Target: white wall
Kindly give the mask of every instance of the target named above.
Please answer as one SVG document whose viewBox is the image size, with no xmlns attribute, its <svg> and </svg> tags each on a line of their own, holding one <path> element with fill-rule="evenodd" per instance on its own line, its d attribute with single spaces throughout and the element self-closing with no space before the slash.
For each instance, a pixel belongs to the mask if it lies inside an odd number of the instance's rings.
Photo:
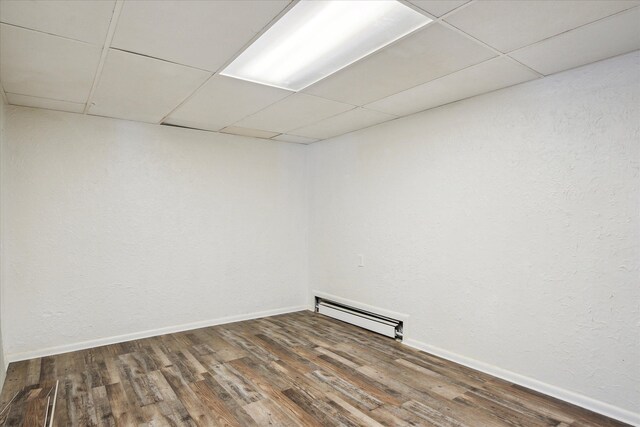
<svg viewBox="0 0 640 427">
<path fill-rule="evenodd" d="M 449 105 L 310 146 L 282 143 L 20 107 L 6 107 L 2 158 L 3 328 L 6 353 L 13 359 L 95 344 L 96 340 L 132 337 L 136 333 L 296 307 L 308 301 L 306 287 L 410 315 L 405 331 L 410 343 L 531 384 L 540 384 L 603 412 L 633 416 L 640 397 L 639 175 L 640 63 L 636 53 Z M 365 267 L 357 267 L 359 253 L 365 256 Z"/>
<path fill-rule="evenodd" d="M 4 303 L 3 294 L 4 281 L 2 277 L 4 272 L 3 257 L 4 235 L 2 231 L 3 209 L 3 204 L 1 188 L 3 170 L 2 163 L 4 147 L 4 120 L 5 108 L 4 99 L 0 99 L 0 391 L 5 381 L 6 371 L 5 358 L 3 342 L 2 338 L 3 334 L 4 325 L 2 320 L 3 316 L 3 301 Z"/>
<path fill-rule="evenodd" d="M 307 245 L 306 147 L 285 143 L 21 107 L 6 108 L 6 150 L 4 154 L 5 244 L 5 290 L 4 323 L 6 353 L 12 359 L 73 348 L 80 342 L 236 316 L 300 306 L 306 303 Z"/>
<path fill-rule="evenodd" d="M 640 400 L 639 171 L 640 143 L 640 64 L 638 52 L 463 101 L 311 145 L 310 224 L 310 289 L 411 315 L 405 329 L 410 343 L 487 368 L 518 378 L 528 377 L 578 401 L 585 396 L 592 407 L 632 417 Z M 357 267 L 359 253 L 365 256 L 365 267 Z"/>
</svg>

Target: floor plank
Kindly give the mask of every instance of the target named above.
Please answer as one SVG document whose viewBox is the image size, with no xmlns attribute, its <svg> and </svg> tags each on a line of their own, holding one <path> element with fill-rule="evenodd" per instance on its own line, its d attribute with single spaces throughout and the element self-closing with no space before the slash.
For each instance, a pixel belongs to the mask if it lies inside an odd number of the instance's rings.
<svg viewBox="0 0 640 427">
<path fill-rule="evenodd" d="M 390 339 L 318 314 L 304 311 L 149 338 L 69 353 L 11 363 L 0 399 L 0 421 L 3 425 L 22 426 L 41 422 L 45 386 L 59 380 L 55 424 L 61 426 L 294 426 L 443 426 L 532 427 L 625 426 L 620 422 L 403 345 Z"/>
</svg>

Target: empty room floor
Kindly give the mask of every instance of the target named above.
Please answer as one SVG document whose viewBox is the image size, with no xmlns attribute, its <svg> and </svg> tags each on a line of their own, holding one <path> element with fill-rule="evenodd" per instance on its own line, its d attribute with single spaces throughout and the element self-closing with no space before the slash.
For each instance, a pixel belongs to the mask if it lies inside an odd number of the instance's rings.
<svg viewBox="0 0 640 427">
<path fill-rule="evenodd" d="M 7 425 L 26 425 L 25 395 L 32 396 L 60 381 L 53 425 L 91 425 L 248 426 L 252 425 L 315 426 L 619 426 L 623 424 L 586 410 L 414 349 L 383 336 L 307 311 L 293 313 L 182 332 L 13 363 L 9 367 L 5 384 L 0 397 L 0 423 Z"/>
</svg>

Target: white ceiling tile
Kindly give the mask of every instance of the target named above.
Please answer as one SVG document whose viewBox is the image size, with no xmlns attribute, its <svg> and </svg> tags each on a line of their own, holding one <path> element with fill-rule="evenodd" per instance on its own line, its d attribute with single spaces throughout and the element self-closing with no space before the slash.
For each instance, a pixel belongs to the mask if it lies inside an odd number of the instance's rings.
<svg viewBox="0 0 640 427">
<path fill-rule="evenodd" d="M 43 98 L 35 97 L 24 95 L 10 93 L 6 93 L 7 99 L 9 104 L 14 105 L 47 109 L 79 113 L 83 112 L 85 105 L 84 103 L 79 103 Z"/>
<path fill-rule="evenodd" d="M 205 1 L 184 1 L 165 0 L 161 1 L 128 1 L 124 3 L 112 43 L 113 47 L 211 71 L 216 71 L 236 54 L 289 4 L 289 0 Z"/>
<path fill-rule="evenodd" d="M 509 55 L 541 73 L 546 75 L 565 70 L 635 50 L 640 48 L 640 7 L 630 10 L 573 30 L 522 49 Z"/>
<path fill-rule="evenodd" d="M 165 123 L 216 131 L 232 124 L 293 93 L 288 91 L 224 76 L 216 75 L 210 79 L 190 98 L 166 119 Z"/>
<path fill-rule="evenodd" d="M 305 127 L 299 128 L 291 131 L 292 134 L 303 136 L 311 138 L 324 139 L 329 138 L 391 120 L 396 118 L 396 116 L 369 110 L 362 108 L 356 108 Z"/>
<path fill-rule="evenodd" d="M 100 58 L 101 48 L 90 44 L 0 23 L 0 75 L 5 91 L 13 93 L 81 103 L 86 102 L 90 91 Z"/>
<path fill-rule="evenodd" d="M 281 133 L 285 133 L 293 129 L 299 128 L 354 108 L 354 106 L 317 97 L 300 93 L 296 93 L 238 122 L 238 126 L 264 130 Z"/>
<path fill-rule="evenodd" d="M 102 74 L 94 95 L 93 102 L 89 109 L 90 114 L 155 123 L 161 120 L 204 82 L 210 76 L 208 72 L 142 56 L 111 49 L 108 53 Z"/>
<path fill-rule="evenodd" d="M 104 42 L 111 20 L 116 0 L 85 0 L 81 1 L 57 0 L 32 0 L 30 1 L 0 1 L 0 18 L 2 22 L 61 36 L 91 43 L 102 46 Z"/>
<path fill-rule="evenodd" d="M 252 137 L 269 139 L 275 136 L 279 135 L 279 133 L 260 130 L 255 129 L 251 129 L 233 126 L 229 126 L 221 130 L 222 133 L 232 134 Z"/>
<path fill-rule="evenodd" d="M 413 4 L 423 10 L 434 16 L 439 17 L 461 6 L 470 0 L 408 0 Z"/>
<path fill-rule="evenodd" d="M 488 0 L 476 2 L 448 16 L 444 20 L 502 52 L 509 52 L 602 18 L 632 7 L 640 3 L 636 0 L 567 0 L 559 1 L 537 0 L 517 1 Z"/>
<path fill-rule="evenodd" d="M 301 136 L 285 134 L 281 134 L 277 136 L 272 138 L 272 139 L 284 142 L 286 142 L 304 144 L 309 144 L 318 141 L 318 139 L 314 138 L 309 138 Z"/>
<path fill-rule="evenodd" d="M 508 58 L 499 57 L 415 87 L 367 105 L 365 107 L 391 114 L 406 115 L 505 87 L 537 78 L 539 76 L 527 68 Z"/>
<path fill-rule="evenodd" d="M 480 62 L 495 56 L 491 50 L 455 31 L 438 24 L 432 24 L 424 29 L 344 69 L 304 90 L 304 92 L 330 99 L 356 105 L 363 105 Z"/>
</svg>

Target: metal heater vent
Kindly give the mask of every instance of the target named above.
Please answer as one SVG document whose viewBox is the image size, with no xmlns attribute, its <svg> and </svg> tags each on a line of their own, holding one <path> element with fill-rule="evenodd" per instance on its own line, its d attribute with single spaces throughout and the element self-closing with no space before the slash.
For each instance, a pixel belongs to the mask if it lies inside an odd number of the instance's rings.
<svg viewBox="0 0 640 427">
<path fill-rule="evenodd" d="M 402 342 L 403 330 L 403 322 L 399 320 L 368 311 L 362 310 L 358 308 L 349 306 L 322 298 L 316 297 L 315 311 L 328 316 L 372 331 L 395 339 Z"/>
</svg>

